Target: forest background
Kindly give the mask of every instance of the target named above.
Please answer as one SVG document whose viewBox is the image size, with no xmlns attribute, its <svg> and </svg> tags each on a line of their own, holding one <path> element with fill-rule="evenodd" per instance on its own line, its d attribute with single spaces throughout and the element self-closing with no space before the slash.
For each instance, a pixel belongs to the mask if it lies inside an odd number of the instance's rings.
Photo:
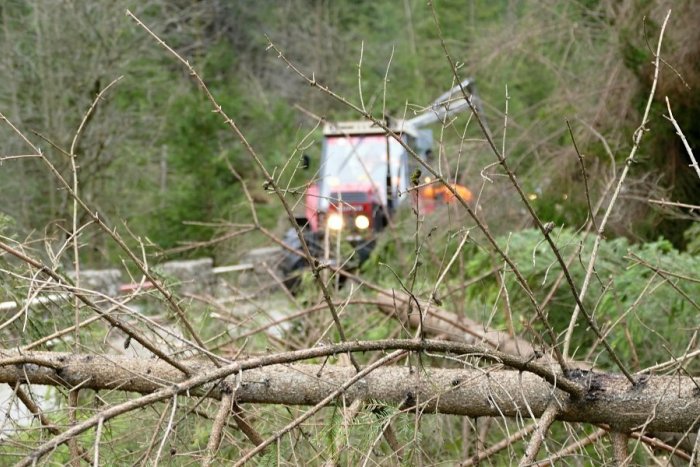
<svg viewBox="0 0 700 467">
<path fill-rule="evenodd" d="M 281 209 L 262 188 L 262 177 L 239 144 L 204 103 L 200 91 L 183 78 L 183 70 L 152 44 L 122 15 L 129 2 L 40 2 L 9 0 L 0 7 L 2 21 L 0 105 L 14 124 L 37 131 L 45 141 L 42 148 L 65 175 L 71 166 L 56 147 L 66 148 L 95 94 L 120 75 L 124 77 L 89 122 L 80 141 L 79 185 L 84 196 L 103 216 L 117 223 L 126 218 L 131 231 L 161 249 L 211 238 L 216 228 L 196 223 L 220 220 L 243 222 L 248 216 L 240 185 L 227 167 L 228 160 L 249 183 L 266 225 L 282 229 Z M 561 225 L 578 226 L 586 219 L 587 205 L 580 181 L 581 173 L 565 120 L 569 120 L 585 155 L 593 192 L 600 191 L 607 174 L 621 164 L 630 147 L 652 74 L 652 54 L 646 39 L 658 32 L 661 5 L 651 1 L 508 1 L 439 1 L 442 32 L 464 75 L 473 76 L 485 108 L 485 117 L 497 136 L 503 135 L 506 85 L 509 109 L 506 151 L 542 217 Z M 221 105 L 231 114 L 270 168 L 279 167 L 296 151 L 308 153 L 317 165 L 320 154 L 319 131 L 300 148 L 296 145 L 317 123 L 310 113 L 332 120 L 356 118 L 350 111 L 299 80 L 268 49 L 266 35 L 298 65 L 341 95 L 358 96 L 357 67 L 362 52 L 362 88 L 370 111 L 397 116 L 410 115 L 453 84 L 428 6 L 423 1 L 315 2 L 230 2 L 213 0 L 186 2 L 154 0 L 140 3 L 134 12 L 152 23 L 165 40 L 196 64 Z M 669 32 L 668 52 L 652 114 L 661 120 L 647 138 L 624 192 L 625 205 L 614 212 L 610 233 L 639 243 L 664 238 L 683 251 L 698 235 L 686 212 L 648 202 L 652 200 L 680 200 L 691 205 L 700 203 L 700 191 L 682 142 L 663 118 L 666 95 L 672 103 L 674 115 L 693 148 L 697 139 L 698 94 L 694 90 L 700 45 L 694 25 L 700 11 L 695 2 L 678 2 L 679 11 Z M 68 197 L 35 160 L 7 164 L 0 172 L 3 224 L 26 236 L 34 231 L 58 236 L 66 228 Z M 492 161 L 486 145 L 473 144 L 463 156 L 458 151 L 459 135 L 447 130 L 441 137 L 440 154 L 454 165 L 459 156 L 462 164 L 450 174 L 476 192 L 482 184 L 480 170 Z M 519 205 L 499 197 L 502 176 L 485 194 L 484 208 L 493 202 L 491 229 L 500 234 L 530 225 Z M 81 252 L 87 264 L 98 266 L 114 262 L 119 254 L 98 235 Z M 230 241 L 208 251 L 190 250 L 188 256 L 214 255 L 224 263 L 236 255 Z M 22 141 L 2 127 L 6 154 L 21 148 Z"/>
</svg>

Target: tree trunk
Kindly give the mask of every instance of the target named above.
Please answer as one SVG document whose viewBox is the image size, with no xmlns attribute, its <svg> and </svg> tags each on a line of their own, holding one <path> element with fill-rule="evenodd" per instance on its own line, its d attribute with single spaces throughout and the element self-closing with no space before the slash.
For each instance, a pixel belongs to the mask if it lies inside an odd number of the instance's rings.
<svg viewBox="0 0 700 467">
<path fill-rule="evenodd" d="M 647 431 L 685 432 L 700 421 L 700 390 L 689 377 L 667 376 L 642 377 L 634 387 L 621 375 L 575 370 L 567 378 L 585 388 L 585 395 L 577 400 L 550 385 L 539 376 L 526 372 L 504 370 L 499 367 L 471 369 L 413 369 L 387 366 L 377 369 L 345 392 L 345 400 L 372 400 L 403 409 L 418 407 L 424 413 L 439 413 L 469 416 L 539 417 L 553 400 L 562 406 L 556 419 L 565 421 L 608 424 L 617 431 L 627 431 L 644 426 Z M 207 361 L 182 362 L 197 376 L 189 380 L 178 370 L 159 360 L 114 356 L 99 356 L 52 352 L 27 352 L 5 351 L 0 362 L 0 383 L 28 382 L 34 384 L 73 386 L 80 384 L 83 389 L 116 389 L 147 394 L 170 388 L 174 391 L 220 399 L 222 395 L 218 385 L 211 386 L 224 373 Z M 357 371 L 352 367 L 292 364 L 276 365 L 230 371 L 230 386 L 235 388 L 235 402 L 295 405 L 314 405 L 352 377 Z M 239 365 L 245 368 L 245 359 Z"/>
</svg>

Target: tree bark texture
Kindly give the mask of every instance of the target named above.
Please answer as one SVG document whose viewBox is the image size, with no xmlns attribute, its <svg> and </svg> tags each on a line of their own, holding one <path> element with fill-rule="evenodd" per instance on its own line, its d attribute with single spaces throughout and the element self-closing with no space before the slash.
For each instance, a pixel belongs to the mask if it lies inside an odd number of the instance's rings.
<svg viewBox="0 0 700 467">
<path fill-rule="evenodd" d="M 407 410 L 419 410 L 426 414 L 438 413 L 468 416 L 540 417 L 549 403 L 553 402 L 562 406 L 556 419 L 577 422 L 604 423 L 621 432 L 643 428 L 647 431 L 683 432 L 696 426 L 700 417 L 700 389 L 690 378 L 675 376 L 642 376 L 634 386 L 620 375 L 574 370 L 567 375 L 568 379 L 585 387 L 584 397 L 576 399 L 553 387 L 539 376 L 527 372 L 504 370 L 500 365 L 489 368 L 457 369 L 386 367 L 377 369 L 345 392 L 345 400 L 372 400 Z M 178 370 L 160 360 L 52 352 L 31 352 L 3 351 L 0 360 L 0 383 L 25 383 L 100 389 L 120 390 L 148 394 L 186 381 L 186 377 Z M 245 369 L 227 377 L 227 388 L 235 388 L 235 402 L 294 405 L 314 405 L 352 377 L 357 371 L 352 367 L 304 364 L 276 364 L 257 368 Z M 189 394 L 221 399 L 223 386 L 209 382 L 192 389 Z M 220 371 L 207 361 L 183 361 L 195 376 Z"/>
</svg>

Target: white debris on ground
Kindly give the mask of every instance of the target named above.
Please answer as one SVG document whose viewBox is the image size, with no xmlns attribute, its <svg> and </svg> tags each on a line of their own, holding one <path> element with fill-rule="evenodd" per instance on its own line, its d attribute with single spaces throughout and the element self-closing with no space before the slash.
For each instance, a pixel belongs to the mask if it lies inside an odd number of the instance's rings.
<svg viewBox="0 0 700 467">
<path fill-rule="evenodd" d="M 172 280 L 172 284 L 178 289 L 181 294 L 194 293 L 212 293 L 215 285 L 215 278 L 213 272 L 213 258 L 201 258 L 201 259 L 174 261 L 164 263 L 158 267 L 161 273 L 165 276 L 166 280 Z"/>
<path fill-rule="evenodd" d="M 112 297 L 118 296 L 120 291 L 120 287 L 122 280 L 122 272 L 118 269 L 103 269 L 99 270 L 86 270 L 80 271 L 80 280 L 79 284 L 81 289 L 89 290 Z M 75 273 L 70 271 L 69 276 L 75 282 Z"/>
<path fill-rule="evenodd" d="M 34 416 L 16 396 L 14 392 L 14 388 L 9 385 L 0 385 L 0 441 L 11 437 L 23 430 L 32 425 L 40 426 L 40 422 Z M 55 397 L 56 388 L 48 386 L 33 385 L 30 387 L 26 385 L 21 386 L 26 392 L 30 392 L 33 400 L 41 407 L 45 414 L 57 409 Z"/>
<path fill-rule="evenodd" d="M 282 249 L 275 247 L 255 249 L 248 252 L 240 264 L 215 267 L 211 258 L 165 262 L 155 268 L 159 275 L 178 297 L 194 296 L 209 297 L 223 309 L 236 310 L 225 320 L 221 320 L 222 326 L 233 339 L 239 336 L 243 329 L 253 329 L 282 319 L 290 314 L 289 300 L 282 294 L 272 294 L 270 290 L 279 290 L 280 284 L 276 265 Z M 123 305 L 122 310 L 149 323 L 138 328 L 149 328 L 142 335 L 153 342 L 165 352 L 183 359 L 191 356 L 191 350 L 179 325 L 163 314 L 149 317 L 148 306 L 138 301 Z M 86 270 L 80 271 L 80 289 L 89 290 L 114 299 L 122 295 L 153 288 L 147 281 L 125 284 L 120 269 Z M 21 430 L 39 422 L 14 394 L 14 389 L 8 385 L 0 385 L 0 440 L 10 437 Z M 117 329 L 111 328 L 104 341 L 109 347 L 108 353 L 147 358 L 151 356 L 150 351 Z M 61 397 L 57 397 L 56 388 L 36 385 L 22 385 L 47 415 L 61 408 Z M 48 304 L 64 301 L 71 298 L 68 293 L 39 294 L 28 303 L 11 301 L 0 303 L 0 312 L 15 312 L 21 305 L 41 311 Z M 281 339 L 293 324 L 286 321 L 270 327 L 265 331 L 272 337 Z M 68 341 L 72 340 L 70 336 L 63 336 Z M 217 312 L 212 312 L 213 317 L 217 318 Z M 235 323 L 246 323 L 242 327 Z M 177 353 L 184 349 L 189 352 Z"/>
</svg>

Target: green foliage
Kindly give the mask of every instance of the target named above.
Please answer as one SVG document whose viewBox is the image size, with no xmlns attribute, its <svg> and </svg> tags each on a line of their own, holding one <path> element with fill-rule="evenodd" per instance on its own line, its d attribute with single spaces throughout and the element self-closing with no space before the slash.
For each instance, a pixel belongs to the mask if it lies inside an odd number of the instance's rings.
<svg viewBox="0 0 700 467">
<path fill-rule="evenodd" d="M 234 190 L 235 180 L 225 163 L 231 157 L 229 151 L 222 150 L 221 136 L 219 116 L 211 112 L 199 96 L 182 96 L 175 102 L 170 113 L 173 122 L 168 123 L 163 142 L 167 145 L 167 158 L 169 183 L 163 197 L 162 208 L 149 217 L 151 224 L 148 230 L 162 247 L 172 247 L 180 240 L 191 238 L 205 238 L 212 235 L 212 230 L 194 226 L 183 225 L 183 221 L 205 222 L 220 218 L 240 190 Z M 222 105 L 235 112 L 238 101 L 228 96 L 223 99 Z"/>
<path fill-rule="evenodd" d="M 700 222 L 696 222 L 689 228 L 684 232 L 684 236 L 687 242 L 687 250 L 688 254 L 696 255 L 700 255 Z"/>
<path fill-rule="evenodd" d="M 633 244 L 622 237 L 601 242 L 592 282 L 584 302 L 587 310 L 594 315 L 598 327 L 605 332 L 612 326 L 607 339 L 625 361 L 630 361 L 637 369 L 653 364 L 660 358 L 658 354 L 645 352 L 645 342 L 661 340 L 675 356 L 681 354 L 694 328 L 700 302 L 700 284 L 695 272 L 700 270 L 700 257 L 691 253 L 678 252 L 669 241 L 662 239 L 650 243 Z M 489 320 L 488 316 L 475 316 L 481 310 L 500 310 L 503 306 L 503 292 L 499 280 L 489 272 L 504 265 L 504 261 L 489 249 L 468 242 L 460 255 L 463 266 L 451 269 L 441 290 L 459 289 L 461 283 L 476 277 L 487 276 L 476 286 L 465 289 L 467 303 L 454 304 L 453 309 L 470 309 L 471 318 Z M 561 267 L 538 230 L 528 229 L 498 238 L 497 242 L 508 254 L 526 279 L 538 302 L 542 304 L 561 272 Z M 454 232 L 438 230 L 430 235 L 419 234 L 421 244 L 418 279 L 415 291 L 419 296 L 428 296 L 446 261 L 430 261 L 430 257 L 451 258 L 460 242 Z M 365 274 L 388 287 L 398 287 L 396 279 L 389 274 L 384 263 L 405 273 L 413 263 L 413 256 L 405 253 L 415 249 L 415 236 L 407 233 L 381 242 L 365 267 Z M 563 259 L 575 257 L 568 269 L 575 285 L 581 287 L 595 238 L 565 229 L 552 232 Z M 505 285 L 516 325 L 523 326 L 530 322 L 541 331 L 530 302 L 511 271 L 506 268 Z M 567 283 L 563 281 L 545 310 L 554 329 L 562 333 L 567 327 L 576 302 Z M 578 348 L 577 355 L 596 359 L 601 366 L 611 368 L 608 357 L 596 343 L 596 338 L 581 316 L 574 333 L 572 348 Z M 494 326 L 504 326 L 504 315 L 497 311 L 491 318 Z"/>
<path fill-rule="evenodd" d="M 337 456 L 337 451 L 336 444 L 338 437 L 342 435 L 341 428 L 342 430 L 343 415 L 341 410 L 337 407 L 333 407 L 330 414 L 329 419 L 321 433 L 324 439 L 325 448 L 333 457 Z"/>
<path fill-rule="evenodd" d="M 604 330 L 614 324 L 607 340 L 625 361 L 634 362 L 639 368 L 655 363 L 659 356 L 645 352 L 645 342 L 660 339 L 666 343 L 670 352 L 678 355 L 688 341 L 677 333 L 691 333 L 698 311 L 686 297 L 700 304 L 700 287 L 698 283 L 676 278 L 672 274 L 691 275 L 700 269 L 700 259 L 694 255 L 678 252 L 666 239 L 634 246 L 623 238 L 602 241 L 591 286 L 584 303 L 589 313 L 594 315 L 599 328 Z M 539 303 L 543 301 L 561 271 L 550 248 L 542 239 L 538 230 L 525 230 L 499 240 L 500 245 L 508 244 L 509 254 L 527 280 Z M 576 258 L 569 269 L 574 282 L 579 288 L 582 283 L 593 242 L 593 236 L 584 237 L 567 229 L 556 233 L 556 243 L 564 258 L 576 253 Z M 558 288 L 547 311 L 551 323 L 556 330 L 565 330 L 576 302 L 569 287 L 565 283 Z M 513 274 L 505 273 L 512 308 L 521 322 L 531 320 L 533 313 L 525 295 L 517 284 Z M 464 253 L 469 258 L 466 275 L 473 277 L 493 268 L 493 258 L 486 252 L 472 248 Z M 579 346 L 578 355 L 585 355 L 596 340 L 584 320 L 580 318 L 574 336 L 574 347 Z M 496 303 L 500 288 L 496 280 L 488 280 L 481 288 L 470 291 L 470 298 L 487 303 Z M 603 366 L 609 366 L 610 362 L 604 353 L 596 361 Z M 669 272 L 661 275 L 654 272 L 652 267 Z"/>
<path fill-rule="evenodd" d="M 11 235 L 16 227 L 16 223 L 14 219 L 8 215 L 4 214 L 5 213 L 0 212 L 0 235 L 8 237 Z"/>
</svg>

